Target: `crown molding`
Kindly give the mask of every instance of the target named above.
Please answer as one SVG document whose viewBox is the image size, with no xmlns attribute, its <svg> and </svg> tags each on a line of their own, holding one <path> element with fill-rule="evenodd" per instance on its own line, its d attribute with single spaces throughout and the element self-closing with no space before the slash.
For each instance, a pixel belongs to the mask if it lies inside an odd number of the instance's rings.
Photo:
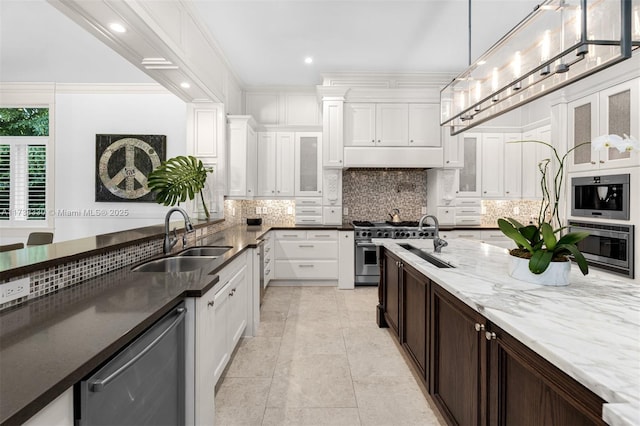
<svg viewBox="0 0 640 426">
<path fill-rule="evenodd" d="M 171 92 L 160 84 L 153 83 L 135 84 L 91 83 L 56 83 L 56 93 L 59 94 L 171 94 Z"/>
</svg>

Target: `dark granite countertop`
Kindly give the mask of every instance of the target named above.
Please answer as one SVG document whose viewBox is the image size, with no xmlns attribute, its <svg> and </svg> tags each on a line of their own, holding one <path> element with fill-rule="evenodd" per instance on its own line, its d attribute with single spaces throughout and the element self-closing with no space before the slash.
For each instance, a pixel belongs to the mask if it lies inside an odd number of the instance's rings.
<svg viewBox="0 0 640 426">
<path fill-rule="evenodd" d="M 0 313 L 0 425 L 21 424 L 112 356 L 186 297 L 199 297 L 214 287 L 218 280 L 217 273 L 229 262 L 248 248 L 256 247 L 261 236 L 272 229 L 327 229 L 352 230 L 351 226 L 255 226 L 237 225 L 204 238 L 200 245 L 229 245 L 233 248 L 204 268 L 192 272 L 176 273 L 152 273 L 132 272 L 129 266 L 40 298 L 29 301 L 18 307 Z M 88 250 L 96 250 L 96 244 L 88 244 Z M 137 231 L 130 231 L 138 239 Z"/>
</svg>

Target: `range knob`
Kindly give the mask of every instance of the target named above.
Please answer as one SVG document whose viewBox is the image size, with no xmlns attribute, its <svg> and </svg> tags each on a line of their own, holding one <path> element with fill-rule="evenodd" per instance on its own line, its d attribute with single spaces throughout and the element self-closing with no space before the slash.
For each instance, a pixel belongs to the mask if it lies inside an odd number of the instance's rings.
<svg viewBox="0 0 640 426">
<path fill-rule="evenodd" d="M 389 233 L 387 232 L 385 232 L 384 235 L 385 238 L 388 238 L 389 237 Z"/>
<path fill-rule="evenodd" d="M 372 235 L 372 233 L 370 232 L 366 233 L 369 234 L 366 236 L 371 237 Z"/>
</svg>

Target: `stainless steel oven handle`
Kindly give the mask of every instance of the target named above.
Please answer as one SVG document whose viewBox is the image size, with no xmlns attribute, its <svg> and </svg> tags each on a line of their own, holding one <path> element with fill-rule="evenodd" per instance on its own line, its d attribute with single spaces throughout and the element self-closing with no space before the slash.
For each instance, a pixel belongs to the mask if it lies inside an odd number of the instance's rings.
<svg viewBox="0 0 640 426">
<path fill-rule="evenodd" d="M 139 360 L 142 357 L 151 350 L 170 332 L 183 320 L 186 314 L 186 308 L 179 308 L 176 310 L 179 314 L 175 320 L 156 338 L 133 358 L 123 365 L 110 375 L 104 379 L 97 379 L 90 382 L 89 387 L 90 391 L 95 392 L 103 391 L 106 386 Z"/>
<path fill-rule="evenodd" d="M 359 247 L 376 247 L 376 244 L 372 243 L 370 243 L 356 242 L 356 246 Z"/>
</svg>

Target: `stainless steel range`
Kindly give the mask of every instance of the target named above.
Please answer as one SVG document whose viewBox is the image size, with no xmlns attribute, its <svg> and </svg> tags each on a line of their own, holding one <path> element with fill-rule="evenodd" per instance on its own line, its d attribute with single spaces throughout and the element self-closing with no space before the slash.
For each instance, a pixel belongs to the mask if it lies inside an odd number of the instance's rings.
<svg viewBox="0 0 640 426">
<path fill-rule="evenodd" d="M 352 221 L 355 233 L 355 285 L 378 285 L 380 273 L 380 269 L 377 248 L 372 242 L 372 238 L 413 239 L 417 239 L 434 238 L 435 232 L 435 227 L 429 226 L 423 226 L 423 230 L 419 230 L 417 221 L 393 222 L 384 222 Z"/>
</svg>

